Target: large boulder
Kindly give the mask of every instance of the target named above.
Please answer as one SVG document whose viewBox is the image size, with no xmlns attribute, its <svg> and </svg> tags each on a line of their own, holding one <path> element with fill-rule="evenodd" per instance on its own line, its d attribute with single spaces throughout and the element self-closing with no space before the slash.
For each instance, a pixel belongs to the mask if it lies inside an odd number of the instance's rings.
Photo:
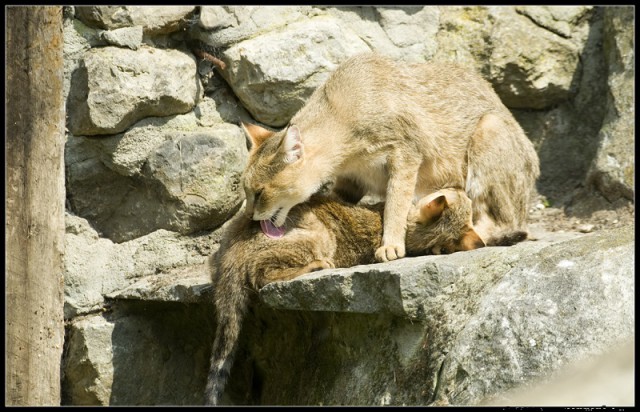
<svg viewBox="0 0 640 412">
<path fill-rule="evenodd" d="M 76 13 L 79 18 L 88 25 L 98 28 L 108 30 L 134 26 L 142 26 L 145 33 L 152 34 L 158 34 L 174 32 L 185 26 L 195 11 L 195 6 L 155 6 L 151 7 L 147 6 L 76 6 Z"/>
<path fill-rule="evenodd" d="M 350 29 L 356 34 L 373 50 L 398 60 L 409 62 L 422 62 L 430 60 L 434 55 L 438 47 L 436 36 L 439 25 L 440 8 L 436 7 L 408 6 L 383 7 L 363 6 L 357 6 L 349 7 L 341 6 L 339 7 L 326 7 L 323 11 L 340 20 L 342 25 Z"/>
<path fill-rule="evenodd" d="M 440 7 L 439 28 L 436 35 L 437 47 L 433 60 L 453 61 L 462 66 L 473 69 L 486 76 L 490 52 L 491 31 L 495 20 L 493 15 L 487 7 L 473 6 L 464 7 L 458 6 Z"/>
<path fill-rule="evenodd" d="M 63 379 L 62 404 L 81 405 L 108 405 L 111 397 L 111 390 L 113 383 L 113 346 L 112 342 L 113 326 L 106 321 L 100 313 L 83 319 L 78 319 L 70 328 L 65 340 L 66 347 L 74 349 L 63 358 Z"/>
<path fill-rule="evenodd" d="M 62 394 L 63 404 L 83 406 L 114 405 L 202 405 L 202 391 L 208 366 L 209 344 L 213 338 L 213 313 L 205 307 L 188 305 L 145 302 L 128 304 L 121 303 L 111 310 L 77 319 L 70 324 L 67 340 L 68 353 L 63 362 L 64 373 Z"/>
<path fill-rule="evenodd" d="M 105 296 L 115 291 L 122 290 L 140 279 L 162 272 L 169 272 L 178 267 L 202 264 L 206 258 L 215 248 L 219 235 L 215 233 L 205 234 L 197 236 L 184 236 L 164 230 L 160 230 L 128 242 L 116 244 L 107 239 L 99 237 L 97 233 L 86 220 L 68 213 L 65 217 L 66 226 L 64 266 L 65 299 L 64 306 L 64 318 L 69 319 L 102 309 L 105 305 Z"/>
<path fill-rule="evenodd" d="M 584 24 L 589 17 L 590 12 L 593 10 L 593 6 L 516 6 L 515 11 L 520 14 L 524 15 L 537 25 L 561 37 L 569 39 L 578 37 L 582 35 Z"/>
<path fill-rule="evenodd" d="M 611 345 L 627 340 L 634 334 L 634 313 L 633 309 L 634 283 L 630 268 L 634 268 L 633 243 L 633 227 L 627 227 L 621 230 L 613 230 L 542 248 L 538 252 L 525 257 L 496 284 L 479 299 L 477 309 L 457 335 L 454 342 L 446 347 L 447 352 L 439 377 L 440 386 L 435 397 L 457 405 L 476 404 L 480 399 L 509 389 L 521 383 L 541 378 L 568 363 L 606 352 Z"/>
<path fill-rule="evenodd" d="M 239 127 L 231 125 L 219 125 L 214 127 L 189 130 L 142 126 L 108 140 L 83 137 L 69 136 L 66 152 L 67 183 L 71 207 L 75 213 L 88 219 L 103 235 L 116 242 L 123 242 L 162 229 L 188 234 L 221 226 L 240 206 L 245 196 L 240 179 L 247 155 L 245 138 Z"/>
<path fill-rule="evenodd" d="M 318 16 L 308 20 L 289 24 L 283 29 L 240 42 L 225 50 L 222 56 L 227 65 L 227 70 L 222 72 L 240 100 L 256 120 L 275 127 L 286 125 L 290 119 L 304 104 L 313 91 L 327 79 L 330 73 L 343 61 L 352 55 L 370 50 L 366 43 L 350 30 L 344 27 L 334 17 Z"/>
<path fill-rule="evenodd" d="M 194 108 L 202 94 L 202 88 L 197 76 L 195 59 L 190 55 L 177 50 L 163 50 L 147 47 L 143 47 L 136 51 L 115 47 L 105 47 L 88 50 L 71 78 L 71 92 L 69 98 L 69 131 L 76 135 L 100 135 L 120 133 L 141 119 L 151 116 L 167 116 L 189 112 Z"/>
<path fill-rule="evenodd" d="M 217 49 L 223 49 L 246 40 L 271 31 L 276 31 L 292 23 L 305 18 L 314 12 L 311 6 L 202 6 L 198 24 L 193 31 L 193 35 L 205 43 Z"/>
<path fill-rule="evenodd" d="M 576 81 L 581 69 L 579 56 L 585 43 L 589 28 L 588 19 L 592 7 L 581 6 L 560 8 L 535 6 L 514 8 L 500 7 L 442 7 L 440 15 L 440 29 L 437 33 L 438 48 L 434 59 L 453 61 L 481 72 L 491 82 L 505 104 L 511 108 L 544 109 L 568 100 L 576 90 Z"/>
<path fill-rule="evenodd" d="M 580 72 L 575 74 L 576 93 L 569 99 L 547 110 L 513 109 L 515 116 L 533 143 L 540 158 L 541 168 L 541 175 L 537 183 L 537 189 L 555 205 L 565 205 L 573 201 L 575 188 L 583 186 L 593 159 L 596 154 L 598 146 L 598 134 L 601 127 L 606 109 L 607 78 L 606 74 L 607 68 L 602 48 L 603 36 L 603 9 L 594 9 L 585 15 L 586 21 L 575 27 L 571 38 L 567 39 L 578 45 L 581 52 Z M 586 26 L 587 32 L 582 33 Z"/>
<path fill-rule="evenodd" d="M 292 280 L 268 285 L 260 291 L 261 298 L 271 307 L 291 310 L 397 314 L 413 320 L 414 324 L 391 323 L 390 334 L 369 335 L 360 342 L 364 347 L 354 349 L 357 334 L 373 328 L 349 326 L 349 316 L 339 317 L 317 354 L 303 362 L 297 362 L 275 346 L 269 346 L 283 363 L 269 363 L 265 373 L 261 402 L 271 404 L 297 403 L 350 404 L 431 404 L 475 405 L 488 396 L 505 391 L 525 382 L 547 376 L 567 363 L 605 352 L 611 345 L 634 336 L 634 227 L 626 227 L 559 242 L 526 242 L 510 248 L 489 248 L 442 257 L 422 257 L 372 266 L 319 272 Z M 302 393 L 290 382 L 294 375 L 299 382 L 314 378 L 316 389 Z M 262 347 L 284 330 L 262 332 Z M 299 345 L 313 344 L 313 337 L 298 333 Z M 322 365 L 321 360 L 327 362 L 325 351 L 334 351 L 332 364 Z M 337 366 L 345 357 L 351 360 L 345 365 Z M 369 322 L 389 322 L 370 317 Z M 283 383 L 280 391 L 269 391 Z M 317 382 L 320 376 L 327 377 L 325 382 Z M 280 347 L 289 349 L 290 345 L 279 343 Z M 348 353 L 357 350 L 355 359 Z M 376 344 L 386 350 L 376 350 Z"/>
<path fill-rule="evenodd" d="M 435 35 L 438 25 L 439 10 L 435 8 L 412 7 L 390 8 L 337 8 L 315 9 L 307 7 L 244 8 L 230 7 L 204 7 L 200 19 L 200 29 L 194 31 L 196 37 L 219 53 L 228 67 L 222 72 L 236 94 L 256 120 L 276 127 L 285 125 L 311 94 L 343 60 L 357 53 L 375 50 L 406 61 L 424 61 L 432 56 L 436 48 Z"/>
<path fill-rule="evenodd" d="M 240 184 L 240 178 L 247 156 L 245 136 L 239 127 L 228 122 L 236 123 L 247 116 L 237 109 L 237 102 L 223 87 L 203 99 L 194 112 L 185 115 L 141 120 L 124 133 L 106 137 L 68 136 L 65 153 L 68 198 L 74 213 L 87 219 L 105 236 L 116 242 L 123 242 L 162 229 L 188 234 L 219 227 L 237 210 L 244 198 L 244 192 Z"/>
<path fill-rule="evenodd" d="M 576 77 L 580 72 L 580 55 L 581 47 L 541 25 L 536 24 L 536 21 L 519 14 L 509 8 L 498 8 L 494 13 L 495 23 L 492 28 L 490 42 L 492 46 L 489 62 L 489 76 L 497 92 L 508 107 L 517 108 L 544 109 L 567 100 L 576 90 Z M 586 8 L 582 7 L 579 12 L 586 13 Z"/>
<path fill-rule="evenodd" d="M 635 398 L 634 382 L 635 372 L 635 338 L 613 345 L 603 354 L 592 359 L 580 359 L 564 367 L 554 376 L 549 379 L 525 384 L 498 396 L 489 398 L 482 402 L 482 405 L 499 406 L 566 406 L 593 406 L 600 405 L 633 406 Z"/>
<path fill-rule="evenodd" d="M 635 157 L 634 153 L 635 133 L 634 87 L 635 83 L 634 67 L 634 15 L 632 7 L 607 7 L 604 16 L 604 51 L 608 68 L 608 90 L 606 102 L 607 108 L 603 126 L 598 136 L 599 147 L 588 177 L 589 181 L 611 202 L 621 198 L 634 199 L 634 187 Z"/>
</svg>

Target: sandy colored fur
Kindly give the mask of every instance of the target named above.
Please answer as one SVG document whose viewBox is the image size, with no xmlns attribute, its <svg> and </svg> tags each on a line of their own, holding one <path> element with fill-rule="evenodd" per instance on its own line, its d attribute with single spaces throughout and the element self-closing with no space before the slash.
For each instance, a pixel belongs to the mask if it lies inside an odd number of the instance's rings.
<svg viewBox="0 0 640 412">
<path fill-rule="evenodd" d="M 473 221 L 480 236 L 486 241 L 498 233 L 527 231 L 526 220 L 529 197 L 539 173 L 539 161 L 532 144 L 489 84 L 477 74 L 448 63 L 405 64 L 374 54 L 363 54 L 347 60 L 312 95 L 306 104 L 291 120 L 290 127 L 300 131 L 304 153 L 301 159 L 291 164 L 283 164 L 282 142 L 288 129 L 275 133 L 262 144 L 254 145 L 245 175 L 245 184 L 248 200 L 247 213 L 255 219 L 276 218 L 282 222 L 291 208 L 307 199 L 328 181 L 336 182 L 337 192 L 350 200 L 357 200 L 365 192 L 386 195 L 383 242 L 376 253 L 377 261 L 392 260 L 405 254 L 405 225 L 412 199 L 423 196 L 445 187 L 464 189 L 473 203 Z M 254 197 L 257 190 L 263 191 L 261 198 Z"/>
</svg>

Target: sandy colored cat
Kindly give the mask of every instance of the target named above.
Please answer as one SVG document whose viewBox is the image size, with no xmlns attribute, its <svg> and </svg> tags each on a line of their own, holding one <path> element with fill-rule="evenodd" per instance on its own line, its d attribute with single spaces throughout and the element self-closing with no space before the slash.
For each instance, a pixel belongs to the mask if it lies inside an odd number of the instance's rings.
<svg viewBox="0 0 640 412">
<path fill-rule="evenodd" d="M 377 261 L 393 260 L 405 255 L 405 227 L 412 200 L 447 187 L 463 189 L 473 202 L 473 226 L 483 240 L 527 232 L 526 219 L 530 196 L 539 173 L 539 160 L 532 144 L 489 84 L 477 74 L 449 63 L 407 64 L 374 54 L 363 54 L 348 59 L 317 89 L 284 130 L 273 132 L 255 125 L 244 125 L 254 143 L 244 177 L 248 216 L 256 220 L 270 221 L 277 227 L 283 225 L 292 207 L 306 200 L 328 182 L 335 182 L 334 191 L 344 199 L 356 203 L 366 192 L 386 197 L 383 238 L 375 254 Z"/>
<path fill-rule="evenodd" d="M 211 260 L 214 295 L 218 328 L 213 346 L 205 398 L 206 404 L 218 405 L 231 369 L 243 318 L 254 291 L 271 282 L 291 279 L 306 273 L 326 268 L 347 267 L 375 262 L 374 254 L 381 241 L 383 204 L 367 207 L 349 204 L 334 197 L 315 195 L 308 201 L 292 208 L 282 229 L 278 230 L 252 220 L 245 214 L 240 214 L 230 221 L 221 241 L 220 247 Z M 462 190 L 444 189 L 424 198 L 410 210 L 407 225 L 407 250 L 410 255 L 422 255 L 432 253 L 448 253 L 486 246 L 471 226 L 471 202 Z"/>
</svg>

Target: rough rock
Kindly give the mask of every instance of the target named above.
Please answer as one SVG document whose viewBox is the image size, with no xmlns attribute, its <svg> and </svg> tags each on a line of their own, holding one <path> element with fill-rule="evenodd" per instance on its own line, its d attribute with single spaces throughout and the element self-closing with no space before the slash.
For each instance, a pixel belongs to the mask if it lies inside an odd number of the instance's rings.
<svg viewBox="0 0 640 412">
<path fill-rule="evenodd" d="M 519 383 L 542 377 L 569 362 L 606 352 L 611 345 L 632 337 L 634 333 L 633 281 L 634 254 L 633 227 L 603 232 L 547 247 L 525 258 L 487 293 L 480 298 L 478 309 L 457 335 L 443 362 L 436 399 L 445 399 L 451 404 L 463 405 L 474 404 L 484 397 L 513 387 Z"/>
<path fill-rule="evenodd" d="M 516 12 L 526 16 L 538 25 L 564 38 L 570 38 L 575 36 L 575 26 L 579 25 L 580 21 L 586 17 L 593 8 L 592 6 L 516 6 L 515 9 Z"/>
<path fill-rule="evenodd" d="M 239 207 L 244 198 L 244 192 L 240 184 L 240 177 L 246 160 L 247 152 L 244 134 L 239 127 L 223 123 L 217 124 L 210 120 L 204 120 L 215 125 L 208 127 L 199 127 L 194 114 L 172 119 L 148 119 L 125 134 L 106 139 L 69 136 L 65 153 L 67 181 L 70 203 L 75 213 L 89 220 L 104 235 L 116 242 L 123 242 L 162 229 L 188 234 L 221 226 Z M 202 109 L 213 111 L 211 106 Z"/>
<path fill-rule="evenodd" d="M 541 161 L 541 174 L 537 184 L 538 190 L 555 204 L 560 205 L 573 201 L 572 196 L 575 188 L 584 184 L 587 178 L 589 168 L 596 154 L 598 146 L 598 133 L 601 128 L 606 108 L 607 76 L 603 75 L 607 70 L 602 48 L 602 30 L 603 26 L 602 9 L 593 11 L 586 25 L 588 29 L 586 37 L 574 31 L 573 36 L 584 37 L 584 45 L 581 52 L 582 57 L 581 72 L 577 77 L 577 92 L 573 98 L 549 110 L 513 110 L 515 116 L 535 146 Z"/>
<path fill-rule="evenodd" d="M 546 29 L 542 29 L 527 18 L 518 14 L 512 9 L 499 7 L 493 10 L 495 21 L 491 34 L 492 51 L 489 60 L 489 75 L 492 83 L 505 104 L 511 108 L 543 109 L 567 100 L 576 89 L 576 81 L 575 77 L 580 70 L 579 48 L 572 42 Z"/>
<path fill-rule="evenodd" d="M 114 291 L 122 290 L 144 277 L 154 275 L 159 272 L 168 272 L 177 267 L 202 265 L 215 244 L 216 234 L 187 237 L 163 230 L 159 230 L 146 236 L 117 245 L 105 238 L 101 238 L 85 219 L 67 213 L 66 219 L 64 290 L 65 295 L 64 314 L 66 319 L 98 310 L 105 304 L 105 296 Z"/>
<path fill-rule="evenodd" d="M 109 30 L 134 26 L 142 26 L 145 33 L 158 34 L 174 32 L 184 26 L 186 22 L 190 19 L 195 9 L 195 6 L 155 6 L 151 7 L 147 6 L 76 6 L 76 14 L 85 24 L 102 29 Z"/>
<path fill-rule="evenodd" d="M 523 385 L 496 397 L 483 401 L 481 405 L 496 406 L 566 406 L 634 406 L 634 380 L 635 375 L 634 360 L 634 339 L 627 341 L 612 346 L 607 352 L 592 359 L 581 359 L 560 369 L 557 375 L 547 381 L 535 382 Z"/>
<path fill-rule="evenodd" d="M 416 320 L 424 319 L 426 309 L 425 301 L 437 294 L 448 285 L 454 284 L 460 277 L 465 283 L 468 281 L 481 288 L 496 281 L 500 277 L 526 254 L 534 252 L 559 240 L 566 241 L 568 236 L 576 237 L 576 234 L 568 234 L 564 237 L 552 236 L 545 232 L 539 241 L 522 243 L 510 248 L 496 247 L 442 257 L 432 256 L 405 259 L 373 265 L 367 265 L 316 272 L 299 277 L 289 282 L 278 282 L 265 286 L 260 292 L 261 299 L 266 305 L 277 309 L 319 311 L 371 313 L 386 312 Z M 476 296 L 481 289 L 464 291 Z M 376 287 L 372 286 L 369 282 L 376 282 Z M 430 284 L 436 282 L 437 286 Z"/>
<path fill-rule="evenodd" d="M 201 96 L 201 86 L 196 74 L 196 64 L 193 57 L 178 50 L 163 50 L 145 47 L 136 51 L 114 47 L 105 47 L 88 50 L 71 78 L 71 93 L 69 97 L 69 130 L 76 135 L 102 135 L 122 132 L 137 121 L 150 116 L 168 116 L 187 112 L 193 109 Z"/>
<path fill-rule="evenodd" d="M 222 224 L 229 216 L 229 211 L 235 211 L 243 199 L 240 177 L 246 160 L 246 152 L 241 150 L 244 137 L 238 127 L 232 126 L 227 130 L 220 128 L 176 135 L 155 149 L 147 159 L 143 172 L 149 179 L 158 182 L 169 198 L 183 202 L 187 208 L 195 211 L 180 231 L 189 231 L 196 227 L 205 228 Z M 203 212 L 197 213 L 200 208 Z"/>
<path fill-rule="evenodd" d="M 425 62 L 432 58 L 438 47 L 436 40 L 436 34 L 438 30 L 440 8 L 436 7 L 401 6 L 390 8 L 367 6 L 347 7 L 342 6 L 338 7 L 327 7 L 325 11 L 342 22 L 342 26 L 347 27 L 360 37 L 371 49 L 396 59 L 408 62 Z"/>
<path fill-rule="evenodd" d="M 124 176 L 135 176 L 141 174 L 142 167 L 152 152 L 158 147 L 171 139 L 171 135 L 181 132 L 215 133 L 217 131 L 222 134 L 229 135 L 237 134 L 238 130 L 236 126 L 240 120 L 246 120 L 247 116 L 240 108 L 236 99 L 224 88 L 217 87 L 212 96 L 206 96 L 200 102 L 194 111 L 187 114 L 161 118 L 155 117 L 143 119 L 131 127 L 125 133 L 91 140 L 102 153 L 101 159 L 111 169 Z"/>
<path fill-rule="evenodd" d="M 113 349 L 112 336 L 114 327 L 106 321 L 102 315 L 94 315 L 87 318 L 75 320 L 65 340 L 65 346 L 73 349 L 67 352 L 63 362 L 63 403 L 77 405 L 108 405 L 111 397 L 111 390 L 113 383 Z M 64 388 L 65 384 L 73 387 L 69 389 Z"/>
<path fill-rule="evenodd" d="M 165 302 L 201 303 L 206 298 L 210 298 L 210 293 L 212 290 L 210 269 L 206 261 L 200 265 L 194 266 L 193 265 L 180 267 L 161 274 L 142 277 L 141 279 L 125 288 L 105 295 L 109 299 L 154 301 Z"/>
<path fill-rule="evenodd" d="M 292 23 L 282 30 L 268 33 L 236 44 L 223 52 L 223 59 L 227 65 L 227 70 L 223 71 L 223 75 L 241 101 L 256 120 L 274 127 L 284 126 L 302 106 L 314 90 L 324 82 L 337 65 L 352 55 L 370 50 L 364 41 L 334 18 L 323 16 L 317 16 L 307 21 Z"/>
<path fill-rule="evenodd" d="M 146 302 L 142 304 L 115 302 L 113 307 L 104 313 L 76 319 L 70 324 L 67 341 L 68 354 L 64 361 L 63 404 L 90 406 L 105 405 L 201 405 L 206 373 L 208 369 L 208 353 L 213 331 L 212 312 L 203 306 Z"/>
<path fill-rule="evenodd" d="M 143 37 L 143 30 L 142 26 L 134 26 L 132 27 L 128 27 L 106 31 L 101 32 L 101 36 L 108 44 L 120 47 L 126 47 L 136 51 L 142 43 Z"/>
<path fill-rule="evenodd" d="M 491 36 L 492 28 L 496 18 L 487 7 L 471 6 L 451 6 L 440 8 L 440 24 L 436 37 L 438 46 L 433 60 L 453 61 L 460 65 L 477 71 L 487 77 L 490 54 Z"/>
<path fill-rule="evenodd" d="M 407 47 L 418 44 L 421 39 L 428 38 L 426 30 L 432 35 L 436 34 L 439 13 L 437 9 L 416 6 L 410 7 L 376 7 L 376 10 L 379 14 L 379 21 L 381 26 L 388 36 L 391 41 L 398 47 Z"/>
<path fill-rule="evenodd" d="M 280 29 L 296 21 L 303 19 L 308 15 L 315 13 L 310 6 L 202 6 L 198 26 L 193 32 L 194 37 L 215 48 L 225 48 L 267 32 Z"/>
<path fill-rule="evenodd" d="M 436 37 L 438 47 L 433 59 L 452 61 L 480 72 L 492 83 L 496 91 L 506 105 L 511 108 L 544 109 L 566 101 L 575 93 L 580 71 L 580 54 L 585 44 L 589 29 L 588 16 L 591 9 L 587 7 L 568 8 L 561 10 L 551 7 L 524 7 L 516 8 L 493 6 L 487 7 L 471 6 L 441 7 L 440 24 Z M 555 26 L 571 23 L 571 36 L 558 35 Z"/>
<path fill-rule="evenodd" d="M 63 24 L 63 32 L 64 74 L 64 91 L 65 101 L 69 94 L 71 74 L 79 67 L 79 62 L 83 57 L 85 52 L 92 47 L 106 45 L 105 41 L 101 38 L 99 30 L 93 29 L 87 26 L 79 20 L 75 19 L 64 19 Z"/>
<path fill-rule="evenodd" d="M 607 110 L 603 125 L 598 136 L 599 147 L 588 177 L 589 181 L 596 186 L 611 203 L 619 198 L 634 199 L 634 185 L 635 157 L 634 153 L 635 133 L 634 86 L 635 82 L 634 67 L 634 15 L 632 7 L 613 7 L 605 9 L 604 38 L 604 50 L 608 68 L 608 77 Z"/>
</svg>

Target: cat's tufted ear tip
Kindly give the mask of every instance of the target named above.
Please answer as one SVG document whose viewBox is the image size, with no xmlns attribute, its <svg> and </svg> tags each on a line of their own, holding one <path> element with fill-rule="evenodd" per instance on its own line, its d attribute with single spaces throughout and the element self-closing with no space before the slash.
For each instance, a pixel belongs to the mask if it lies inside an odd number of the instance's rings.
<svg viewBox="0 0 640 412">
<path fill-rule="evenodd" d="M 265 140 L 266 140 L 275 134 L 275 132 L 267 129 L 255 124 L 247 123 L 241 121 L 240 124 L 247 138 L 248 142 L 248 148 L 251 150 L 258 147 L 263 144 Z"/>
<path fill-rule="evenodd" d="M 302 142 L 301 135 L 299 128 L 295 125 L 291 125 L 287 130 L 286 134 L 284 138 L 283 146 L 285 155 L 284 157 L 284 161 L 289 164 L 294 163 L 302 158 L 304 153 L 304 146 Z"/>
</svg>

